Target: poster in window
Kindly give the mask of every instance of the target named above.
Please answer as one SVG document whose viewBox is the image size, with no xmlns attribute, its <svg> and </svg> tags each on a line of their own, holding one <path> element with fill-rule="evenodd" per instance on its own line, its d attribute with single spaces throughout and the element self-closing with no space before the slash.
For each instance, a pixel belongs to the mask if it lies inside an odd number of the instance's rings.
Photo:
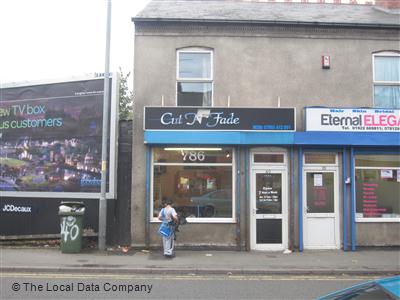
<svg viewBox="0 0 400 300">
<path fill-rule="evenodd" d="M 216 188 L 216 178 L 207 178 L 206 187 L 207 190 L 215 190 Z"/>
<path fill-rule="evenodd" d="M 323 185 L 323 178 L 322 174 L 314 174 L 314 187 L 322 187 Z"/>
<path fill-rule="evenodd" d="M 381 172 L 381 178 L 384 179 L 392 179 L 393 177 L 393 170 L 387 169 L 382 169 Z"/>
</svg>

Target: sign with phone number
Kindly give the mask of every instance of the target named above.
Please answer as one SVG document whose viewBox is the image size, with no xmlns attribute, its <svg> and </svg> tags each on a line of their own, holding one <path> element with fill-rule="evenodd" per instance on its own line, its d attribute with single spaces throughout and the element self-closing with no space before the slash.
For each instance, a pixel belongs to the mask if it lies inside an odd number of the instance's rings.
<svg viewBox="0 0 400 300">
<path fill-rule="evenodd" d="M 145 107 L 144 130 L 205 130 L 210 131 L 214 130 L 223 131 L 295 131 L 295 108 L 248 108 L 234 107 L 236 108 L 226 107 Z"/>
</svg>

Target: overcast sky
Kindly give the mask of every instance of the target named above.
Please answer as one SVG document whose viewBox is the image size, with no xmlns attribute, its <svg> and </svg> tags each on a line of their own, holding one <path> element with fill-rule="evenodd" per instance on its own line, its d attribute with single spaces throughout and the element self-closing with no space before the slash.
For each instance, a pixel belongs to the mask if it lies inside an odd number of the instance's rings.
<svg viewBox="0 0 400 300">
<path fill-rule="evenodd" d="M 98 72 L 104 72 L 105 56 L 106 16 L 107 0 L 0 0 L 0 83 L 28 81 L 63 78 L 88 74 Z M 120 66 L 124 73 L 131 72 L 133 68 L 133 54 L 134 26 L 131 20 L 150 0 L 112 0 L 112 9 L 111 56 L 110 71 L 118 71 Z"/>
<path fill-rule="evenodd" d="M 107 0 L 0 0 L 0 84 L 25 81 L 35 81 L 45 79 L 55 79 L 104 72 L 105 55 L 106 12 Z M 131 20 L 150 0 L 112 0 L 111 62 L 110 71 L 118 71 L 120 66 L 124 73 L 133 71 L 133 54 L 134 26 Z M 359 4 L 366 0 L 357 0 Z M 333 0 L 326 0 L 326 2 L 333 2 Z M 347 3 L 351 0 L 342 0 Z"/>
</svg>

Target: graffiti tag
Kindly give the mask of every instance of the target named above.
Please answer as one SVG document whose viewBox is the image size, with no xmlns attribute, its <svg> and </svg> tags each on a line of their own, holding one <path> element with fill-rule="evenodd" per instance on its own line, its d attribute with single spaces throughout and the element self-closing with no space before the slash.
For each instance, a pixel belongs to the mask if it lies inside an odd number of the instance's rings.
<svg viewBox="0 0 400 300">
<path fill-rule="evenodd" d="M 62 218 L 61 229 L 61 237 L 65 243 L 66 242 L 69 241 L 67 240 L 73 241 L 78 237 L 79 233 L 79 228 L 77 224 L 76 223 L 76 217 L 72 216 L 69 216 Z"/>
</svg>

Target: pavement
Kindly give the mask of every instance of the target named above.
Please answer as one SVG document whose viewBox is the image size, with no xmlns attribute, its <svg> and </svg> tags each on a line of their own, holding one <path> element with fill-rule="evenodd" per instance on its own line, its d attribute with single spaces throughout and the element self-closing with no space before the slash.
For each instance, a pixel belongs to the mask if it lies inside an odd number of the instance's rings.
<svg viewBox="0 0 400 300">
<path fill-rule="evenodd" d="M 58 247 L 49 248 L 43 247 L 24 247 L 0 246 L 0 272 L 56 272 L 89 273 L 140 274 L 160 274 L 193 275 L 207 274 L 212 275 L 222 274 L 227 275 L 367 275 L 385 276 L 400 275 L 400 249 L 369 249 L 353 251 L 333 250 L 306 250 L 302 252 L 285 253 L 281 252 L 211 251 L 177 250 L 175 258 L 164 258 L 160 250 L 138 250 L 130 249 L 126 253 L 120 248 L 114 248 L 103 251 L 84 249 L 80 253 L 72 254 L 62 253 Z"/>
</svg>

